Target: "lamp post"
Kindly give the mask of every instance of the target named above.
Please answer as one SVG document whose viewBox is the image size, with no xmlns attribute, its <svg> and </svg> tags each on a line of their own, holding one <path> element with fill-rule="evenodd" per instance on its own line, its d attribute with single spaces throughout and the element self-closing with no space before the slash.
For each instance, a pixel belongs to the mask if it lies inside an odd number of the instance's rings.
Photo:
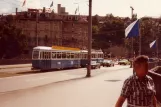
<svg viewBox="0 0 161 107">
<path fill-rule="evenodd" d="M 91 75 L 91 55 L 92 41 L 92 0 L 89 0 L 89 14 L 88 27 L 88 62 L 87 73 L 86 77 L 90 77 Z"/>
<path fill-rule="evenodd" d="M 39 45 L 38 34 L 38 13 L 39 11 L 37 9 L 36 14 L 36 45 L 38 46 Z"/>
</svg>

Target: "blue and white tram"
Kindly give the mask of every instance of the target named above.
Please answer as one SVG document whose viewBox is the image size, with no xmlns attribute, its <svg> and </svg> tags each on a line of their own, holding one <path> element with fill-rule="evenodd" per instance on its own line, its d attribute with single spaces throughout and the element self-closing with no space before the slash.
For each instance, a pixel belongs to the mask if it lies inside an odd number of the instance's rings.
<svg viewBox="0 0 161 107">
<path fill-rule="evenodd" d="M 102 51 L 100 50 L 92 50 L 91 55 L 91 61 L 94 61 L 98 63 L 102 63 L 104 59 L 104 55 Z M 85 67 L 88 63 L 88 51 L 84 50 L 82 50 L 81 53 L 81 67 Z"/>
<path fill-rule="evenodd" d="M 81 54 L 80 56 L 80 51 L 76 50 L 71 50 L 55 49 L 51 47 L 38 46 L 38 47 L 33 48 L 32 59 L 32 65 L 33 69 L 47 70 L 52 69 L 58 69 L 69 68 L 76 67 L 76 68 L 80 67 L 80 63 L 81 64 L 80 60 Z"/>
</svg>

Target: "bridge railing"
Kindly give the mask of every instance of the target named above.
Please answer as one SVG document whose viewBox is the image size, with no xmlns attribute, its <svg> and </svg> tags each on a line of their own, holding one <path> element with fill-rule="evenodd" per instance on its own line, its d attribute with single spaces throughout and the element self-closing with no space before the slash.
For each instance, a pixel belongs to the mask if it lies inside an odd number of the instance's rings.
<svg viewBox="0 0 161 107">
<path fill-rule="evenodd" d="M 148 75 L 152 77 L 155 84 L 156 92 L 156 96 L 158 101 L 161 102 L 161 62 L 156 63 L 156 62 L 152 63 L 149 63 L 149 70 L 150 70 L 148 74 Z"/>
</svg>

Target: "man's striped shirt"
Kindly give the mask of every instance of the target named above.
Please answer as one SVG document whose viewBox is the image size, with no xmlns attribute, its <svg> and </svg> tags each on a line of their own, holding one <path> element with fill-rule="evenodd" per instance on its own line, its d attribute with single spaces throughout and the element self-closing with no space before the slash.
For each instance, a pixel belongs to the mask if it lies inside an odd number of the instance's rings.
<svg viewBox="0 0 161 107">
<path fill-rule="evenodd" d="M 131 76 L 127 79 L 125 81 L 123 85 L 122 91 L 121 92 L 121 96 L 126 97 L 124 98 L 128 98 L 127 99 L 128 106 L 126 107 L 135 107 L 140 106 L 145 107 L 143 106 L 151 107 L 152 103 L 153 103 L 152 101 L 153 97 L 155 94 L 156 93 L 154 83 L 151 77 L 147 76 L 146 75 L 143 79 L 139 79 L 135 74 L 132 76 Z"/>
</svg>

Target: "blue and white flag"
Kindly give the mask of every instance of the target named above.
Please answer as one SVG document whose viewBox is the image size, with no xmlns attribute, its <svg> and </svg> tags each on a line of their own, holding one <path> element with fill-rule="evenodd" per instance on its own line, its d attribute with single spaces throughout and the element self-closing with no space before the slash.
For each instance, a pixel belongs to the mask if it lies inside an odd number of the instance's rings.
<svg viewBox="0 0 161 107">
<path fill-rule="evenodd" d="M 127 38 L 131 37 L 135 37 L 139 36 L 139 20 L 137 20 L 135 21 L 128 26 L 125 30 L 125 37 Z"/>
<path fill-rule="evenodd" d="M 150 48 L 156 48 L 156 40 L 150 43 Z"/>
</svg>

